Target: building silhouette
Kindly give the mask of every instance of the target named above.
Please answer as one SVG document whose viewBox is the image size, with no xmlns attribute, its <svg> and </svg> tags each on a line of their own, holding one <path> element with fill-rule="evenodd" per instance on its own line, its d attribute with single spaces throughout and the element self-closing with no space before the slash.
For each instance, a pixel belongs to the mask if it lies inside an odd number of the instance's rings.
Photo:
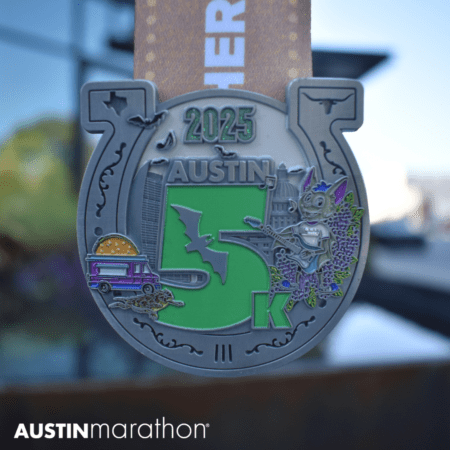
<svg viewBox="0 0 450 450">
<path fill-rule="evenodd" d="M 151 269 L 156 271 L 158 260 L 158 240 L 161 217 L 162 197 L 163 193 L 162 186 L 162 176 L 156 173 L 148 172 L 144 187 L 142 215 L 142 241 L 144 253 L 148 258 Z"/>
<path fill-rule="evenodd" d="M 163 210 L 162 212 L 164 191 L 163 186 L 163 176 L 152 172 L 148 172 L 144 186 L 142 214 L 142 246 L 143 252 L 147 257 L 152 271 L 159 274 L 161 282 L 169 286 L 182 287 L 192 289 L 198 289 L 205 286 L 209 281 L 209 275 L 206 271 L 194 269 L 168 269 L 162 270 L 159 266 L 159 258 L 160 250 L 159 245 L 163 245 L 160 239 L 160 231 L 163 226 L 162 222 Z"/>
<path fill-rule="evenodd" d="M 290 212 L 291 206 L 290 200 L 297 202 L 299 197 L 299 189 L 288 181 L 288 174 L 285 164 L 281 163 L 277 170 L 277 183 L 276 187 L 271 194 L 270 205 L 267 205 L 270 212 L 269 219 L 268 221 L 274 230 L 281 230 L 300 221 L 298 211 Z"/>
<path fill-rule="evenodd" d="M 277 181 L 276 188 L 267 193 L 266 211 L 265 224 L 270 224 L 273 230 L 279 231 L 300 221 L 300 217 L 297 210 L 290 212 L 291 206 L 290 200 L 297 202 L 299 195 L 299 190 L 292 184 L 288 180 L 288 173 L 285 165 L 282 162 L 276 172 Z M 220 231 L 220 240 L 236 243 L 247 247 L 256 253 L 269 265 L 274 265 L 274 254 L 273 247 L 274 239 L 260 231 L 254 231 L 250 230 L 241 232 L 231 231 Z"/>
</svg>

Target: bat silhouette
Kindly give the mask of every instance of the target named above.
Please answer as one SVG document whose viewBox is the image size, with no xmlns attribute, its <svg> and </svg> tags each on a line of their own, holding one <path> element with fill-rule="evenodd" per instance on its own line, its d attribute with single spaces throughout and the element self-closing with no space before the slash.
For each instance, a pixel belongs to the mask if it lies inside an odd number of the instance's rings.
<svg viewBox="0 0 450 450">
<path fill-rule="evenodd" d="M 128 119 L 128 123 L 132 124 L 142 128 L 149 128 L 160 125 L 162 121 L 164 121 L 168 113 L 167 109 L 154 114 L 152 118 L 144 118 L 140 115 L 133 116 Z"/>
<path fill-rule="evenodd" d="M 169 160 L 166 158 L 161 157 L 159 158 L 155 158 L 151 160 L 151 165 L 165 165 L 169 163 Z"/>
<path fill-rule="evenodd" d="M 346 98 L 342 99 L 321 98 L 316 99 L 309 96 L 308 94 L 304 93 L 305 96 L 312 101 L 319 102 L 319 104 L 323 105 L 324 106 L 326 115 L 328 115 L 331 113 L 332 107 L 333 106 L 341 102 L 343 102 L 353 95 L 353 93 L 348 95 Z"/>
<path fill-rule="evenodd" d="M 295 174 L 300 173 L 304 171 L 304 168 L 302 166 L 298 165 L 294 166 L 293 166 L 288 169 L 288 173 L 290 173 Z"/>
<path fill-rule="evenodd" d="M 171 206 L 179 213 L 179 219 L 186 227 L 185 233 L 191 241 L 186 247 L 187 252 L 198 251 L 202 258 L 203 262 L 207 262 L 211 264 L 214 272 L 218 273 L 222 280 L 223 285 L 225 282 L 227 271 L 227 262 L 228 252 L 219 252 L 208 248 L 208 246 L 213 240 L 210 234 L 199 236 L 199 224 L 202 213 L 182 206 L 172 204 Z"/>
<path fill-rule="evenodd" d="M 234 158 L 237 154 L 236 152 L 232 151 L 227 151 L 223 146 L 219 145 L 214 145 L 214 149 L 219 153 L 222 158 Z"/>
</svg>

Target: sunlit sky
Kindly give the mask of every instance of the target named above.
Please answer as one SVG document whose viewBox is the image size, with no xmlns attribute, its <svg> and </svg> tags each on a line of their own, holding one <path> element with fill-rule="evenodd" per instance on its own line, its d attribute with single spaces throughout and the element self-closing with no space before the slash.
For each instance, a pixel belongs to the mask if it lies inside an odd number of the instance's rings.
<svg viewBox="0 0 450 450">
<path fill-rule="evenodd" d="M 450 175 L 450 133 L 448 107 L 450 99 L 447 74 L 450 66 L 450 2 L 434 0 L 428 2 L 392 1 L 363 2 L 354 0 L 344 2 L 312 1 L 312 36 L 313 46 L 349 50 L 357 49 L 387 52 L 391 54 L 389 62 L 375 70 L 362 79 L 365 89 L 365 123 L 357 133 L 348 133 L 347 138 L 361 167 L 366 182 L 372 221 L 388 218 L 397 218 L 404 211 L 414 209 L 417 200 L 412 192 L 404 187 L 407 173 Z"/>
<path fill-rule="evenodd" d="M 373 220 L 381 217 L 380 209 L 390 201 L 395 209 L 410 201 L 409 193 L 401 190 L 407 173 L 450 174 L 449 116 L 450 94 L 447 83 L 450 60 L 450 2 L 435 0 L 423 2 L 380 0 L 376 2 L 312 0 L 312 42 L 315 49 L 357 50 L 389 53 L 391 57 L 387 63 L 374 70 L 362 79 L 365 89 L 365 123 L 357 133 L 348 133 L 347 137 L 365 176 Z M 42 116 L 70 116 L 77 100 L 72 88 L 75 82 L 72 64 L 66 59 L 37 53 L 5 41 L 4 26 L 68 44 L 71 31 L 71 0 L 30 1 L 26 0 L 2 0 L 0 19 L 0 140 L 5 139 L 18 126 Z M 106 36 L 106 22 L 114 19 L 116 32 L 126 31 L 133 16 L 117 14 L 127 9 L 105 7 L 105 3 L 99 0 L 85 1 L 84 40 L 81 44 L 90 55 L 97 55 Z M 112 74 L 96 74 L 95 78 L 112 78 Z M 128 58 L 128 65 L 131 69 L 132 60 Z"/>
<path fill-rule="evenodd" d="M 371 154 L 387 162 L 392 160 L 401 162 L 409 171 L 450 171 L 449 133 L 447 108 L 450 98 L 450 93 L 447 87 L 450 62 L 450 2 L 432 0 L 428 2 L 390 1 L 365 2 L 346 0 L 345 2 L 319 1 L 313 2 L 312 15 L 312 28 L 313 46 L 345 49 L 378 50 L 391 52 L 391 62 L 363 79 L 366 90 L 365 105 L 365 126 L 350 139 L 358 158 L 364 159 Z"/>
</svg>

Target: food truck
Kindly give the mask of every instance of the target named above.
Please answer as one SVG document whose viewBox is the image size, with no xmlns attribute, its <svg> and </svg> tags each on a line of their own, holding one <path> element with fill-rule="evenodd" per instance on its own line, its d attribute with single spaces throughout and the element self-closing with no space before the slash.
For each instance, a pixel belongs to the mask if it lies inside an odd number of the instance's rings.
<svg viewBox="0 0 450 450">
<path fill-rule="evenodd" d="M 86 259 L 88 272 L 86 273 L 89 287 L 98 290 L 103 293 L 107 293 L 113 290 L 131 290 L 136 291 L 141 290 L 145 293 L 150 293 L 161 289 L 160 279 L 158 275 L 152 272 L 146 255 L 140 255 L 136 247 L 132 241 L 124 236 L 120 235 L 110 235 L 102 238 L 94 245 L 93 254 L 88 254 Z"/>
<path fill-rule="evenodd" d="M 87 259 L 88 267 L 88 283 L 90 288 L 97 289 L 103 293 L 107 293 L 112 290 L 141 290 L 145 293 L 150 293 L 161 288 L 160 281 L 158 275 L 152 273 L 145 255 L 139 256 L 113 256 L 115 257 L 92 255 L 88 255 Z"/>
</svg>

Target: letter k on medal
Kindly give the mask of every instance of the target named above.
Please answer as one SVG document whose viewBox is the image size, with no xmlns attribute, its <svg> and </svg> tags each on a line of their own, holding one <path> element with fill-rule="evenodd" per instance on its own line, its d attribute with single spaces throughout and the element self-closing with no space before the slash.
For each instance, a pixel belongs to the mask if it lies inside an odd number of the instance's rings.
<svg viewBox="0 0 450 450">
<path fill-rule="evenodd" d="M 103 135 L 90 160 L 81 189 L 78 217 L 79 250 L 89 289 L 106 319 L 127 342 L 149 358 L 180 371 L 209 376 L 238 376 L 263 372 L 297 359 L 318 344 L 333 329 L 350 304 L 362 276 L 368 248 L 369 224 L 366 195 L 359 168 L 342 132 L 356 130 L 362 125 L 363 93 L 361 85 L 353 80 L 296 79 L 287 87 L 285 103 L 246 90 L 212 89 L 186 94 L 159 104 L 156 85 L 146 81 L 101 82 L 84 85 L 81 95 L 82 125 L 89 132 Z"/>
</svg>

